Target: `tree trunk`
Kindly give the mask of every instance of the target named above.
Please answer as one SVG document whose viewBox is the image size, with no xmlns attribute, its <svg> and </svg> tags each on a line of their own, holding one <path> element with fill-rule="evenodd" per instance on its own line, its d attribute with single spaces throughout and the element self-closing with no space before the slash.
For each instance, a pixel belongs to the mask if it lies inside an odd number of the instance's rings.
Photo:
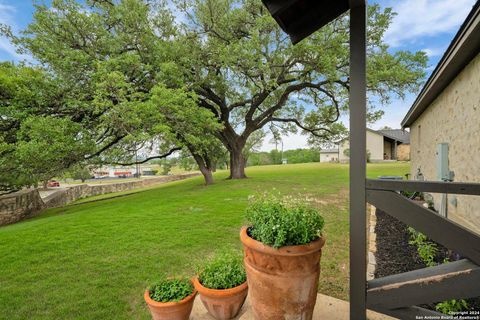
<svg viewBox="0 0 480 320">
<path fill-rule="evenodd" d="M 230 174 L 229 179 L 242 179 L 247 178 L 246 174 L 245 173 L 245 166 L 246 162 L 244 156 L 242 152 L 244 148 L 233 148 L 230 152 Z"/>
<path fill-rule="evenodd" d="M 206 185 L 210 185 L 214 183 L 213 175 L 211 166 L 210 161 L 195 153 L 194 154 L 194 149 L 193 147 L 189 147 L 189 149 L 197 164 L 204 178 L 205 182 Z"/>
<path fill-rule="evenodd" d="M 214 183 L 213 175 L 211 170 L 210 170 L 204 166 L 201 166 L 199 165 L 200 170 L 203 176 L 205 181 L 205 185 L 210 185 Z"/>
</svg>

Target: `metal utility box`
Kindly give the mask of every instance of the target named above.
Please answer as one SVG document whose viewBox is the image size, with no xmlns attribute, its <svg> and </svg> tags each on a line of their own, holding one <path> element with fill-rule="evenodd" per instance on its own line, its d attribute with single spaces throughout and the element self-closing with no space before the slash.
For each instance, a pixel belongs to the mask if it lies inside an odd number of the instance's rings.
<svg viewBox="0 0 480 320">
<path fill-rule="evenodd" d="M 451 180 L 448 159 L 448 143 L 439 143 L 437 146 L 437 150 L 436 154 L 437 160 L 437 178 L 442 181 L 447 181 Z"/>
</svg>

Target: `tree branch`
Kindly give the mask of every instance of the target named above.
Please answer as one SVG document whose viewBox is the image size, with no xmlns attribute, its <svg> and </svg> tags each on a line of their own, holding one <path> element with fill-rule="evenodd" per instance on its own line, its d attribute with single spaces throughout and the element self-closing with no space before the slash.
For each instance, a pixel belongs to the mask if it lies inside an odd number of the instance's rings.
<svg viewBox="0 0 480 320">
<path fill-rule="evenodd" d="M 271 107 L 266 110 L 255 119 L 254 122 L 257 123 L 257 128 L 263 127 L 263 125 L 272 120 L 264 121 L 268 118 L 276 111 L 282 108 L 288 100 L 291 93 L 299 91 L 308 88 L 318 89 L 322 86 L 329 82 L 327 81 L 323 81 L 318 83 L 304 82 L 296 84 L 291 85 L 285 88 L 284 92 L 282 94 L 275 105 Z"/>
<path fill-rule="evenodd" d="M 298 119 L 292 118 L 275 118 L 271 117 L 270 121 L 277 122 L 293 123 L 303 130 L 309 132 L 313 135 L 317 137 L 324 138 L 329 136 L 326 134 L 319 134 L 318 131 L 322 131 L 333 135 L 332 131 L 326 128 L 309 128 L 302 125 Z"/>
<path fill-rule="evenodd" d="M 126 137 L 126 135 L 123 135 L 115 137 L 111 142 L 110 142 L 94 153 L 90 155 L 84 157 L 84 161 L 85 160 L 91 159 L 99 155 L 114 145 L 119 142 L 124 138 Z"/>
<path fill-rule="evenodd" d="M 183 148 L 181 147 L 177 147 L 170 149 L 167 153 L 160 155 L 149 157 L 144 160 L 140 161 L 133 162 L 129 163 L 111 163 L 117 165 L 128 166 L 138 164 L 142 164 L 154 159 L 158 159 L 165 158 L 177 151 L 179 151 Z"/>
</svg>

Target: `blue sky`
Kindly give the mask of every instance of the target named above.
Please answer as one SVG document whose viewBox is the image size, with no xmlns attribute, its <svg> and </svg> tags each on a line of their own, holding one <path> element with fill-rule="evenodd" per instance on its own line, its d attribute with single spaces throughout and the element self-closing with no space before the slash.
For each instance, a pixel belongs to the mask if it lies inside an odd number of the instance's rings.
<svg viewBox="0 0 480 320">
<path fill-rule="evenodd" d="M 424 50 L 429 57 L 429 68 L 426 72 L 430 73 L 436 65 L 461 24 L 468 14 L 476 0 L 377 0 L 370 2 L 375 2 L 384 7 L 392 7 L 397 14 L 385 37 L 385 41 L 390 45 L 392 51 L 399 50 L 408 50 L 413 51 Z M 32 0 L 0 0 L 0 23 L 9 24 L 16 33 L 27 26 L 31 19 L 34 9 Z M 415 99 L 415 95 L 408 95 L 405 100 L 393 99 L 391 104 L 384 107 L 385 116 L 371 127 L 377 129 L 386 125 L 391 127 L 398 128 L 402 119 Z M 0 60 L 19 61 L 30 57 L 16 53 L 13 46 L 7 39 L 0 37 Z M 304 136 L 298 135 L 292 135 L 284 138 L 284 149 L 292 149 L 306 146 L 306 140 Z M 274 148 L 267 138 L 262 149 L 267 150 Z"/>
</svg>

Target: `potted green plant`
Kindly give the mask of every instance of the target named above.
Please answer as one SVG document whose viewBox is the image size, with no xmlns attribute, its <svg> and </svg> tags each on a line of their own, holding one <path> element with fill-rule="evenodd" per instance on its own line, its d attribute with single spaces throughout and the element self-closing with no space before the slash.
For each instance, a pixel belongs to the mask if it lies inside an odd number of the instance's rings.
<svg viewBox="0 0 480 320">
<path fill-rule="evenodd" d="M 313 311 L 315 305 L 320 271 L 321 250 L 325 242 L 325 238 L 321 234 L 324 225 L 324 221 L 317 209 L 301 201 L 270 196 L 264 196 L 250 204 L 246 211 L 248 226 L 241 229 L 240 237 L 244 247 L 244 261 L 249 289 L 250 301 L 255 319 L 312 319 Z"/>
<path fill-rule="evenodd" d="M 207 261 L 204 265 L 199 268 L 198 276 L 194 280 L 194 285 L 200 296 L 202 302 L 210 314 L 217 320 L 225 320 L 234 318 L 239 312 L 246 298 L 248 292 L 248 288 L 246 280 L 246 275 L 241 255 L 224 252 Z"/>
<path fill-rule="evenodd" d="M 153 320 L 188 320 L 191 312 L 197 291 L 195 289 L 191 280 L 186 278 L 177 278 L 173 279 L 162 279 L 150 287 L 144 294 L 144 298 L 148 306 Z"/>
</svg>

